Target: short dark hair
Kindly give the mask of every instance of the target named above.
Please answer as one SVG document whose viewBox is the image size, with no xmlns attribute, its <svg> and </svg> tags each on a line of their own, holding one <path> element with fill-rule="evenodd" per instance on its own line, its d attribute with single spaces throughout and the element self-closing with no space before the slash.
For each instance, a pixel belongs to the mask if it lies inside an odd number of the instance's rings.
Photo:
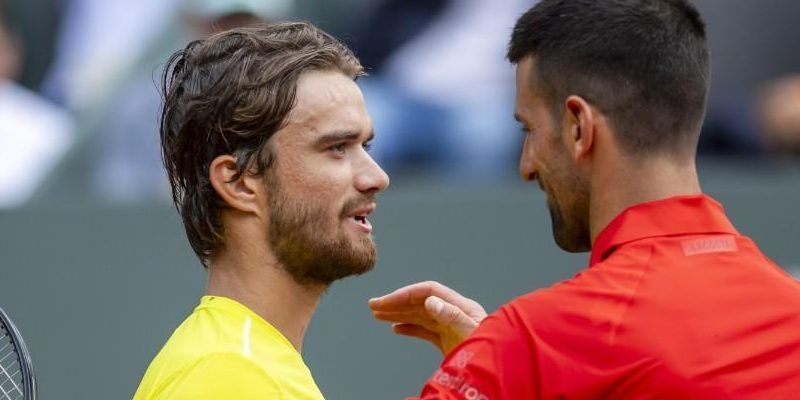
<svg viewBox="0 0 800 400">
<path fill-rule="evenodd" d="M 172 190 L 173 200 L 182 218 L 191 247 L 206 266 L 222 242 L 221 210 L 227 206 L 209 182 L 209 167 L 214 158 L 224 154 L 234 155 L 237 163 L 237 177 L 243 173 L 262 174 L 273 162 L 276 155 L 269 149 L 268 139 L 285 125 L 285 119 L 295 105 L 297 81 L 302 73 L 313 70 L 337 70 L 354 79 L 363 74 L 363 68 L 351 51 L 334 37 L 308 23 L 300 22 L 286 22 L 226 31 L 192 42 L 169 59 L 162 78 L 164 100 L 160 125 L 162 156 Z"/>
<path fill-rule="evenodd" d="M 534 56 L 534 71 L 530 71 L 556 114 L 560 118 L 565 99 L 571 95 L 581 96 L 607 115 L 621 145 L 631 155 L 640 156 L 658 152 L 682 155 L 694 154 L 705 112 L 709 82 L 709 57 L 705 36 L 705 25 L 697 9 L 688 0 L 542 0 L 519 18 L 513 30 L 507 56 L 513 64 L 528 56 Z"/>
</svg>

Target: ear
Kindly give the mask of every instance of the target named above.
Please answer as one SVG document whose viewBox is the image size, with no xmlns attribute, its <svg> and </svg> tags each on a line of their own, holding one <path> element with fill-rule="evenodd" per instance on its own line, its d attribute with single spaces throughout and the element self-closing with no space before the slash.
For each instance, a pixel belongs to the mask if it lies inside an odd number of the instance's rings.
<svg viewBox="0 0 800 400">
<path fill-rule="evenodd" d="M 593 150 L 594 138 L 596 131 L 597 116 L 589 103 L 579 96 L 572 95 L 567 98 L 565 105 L 566 110 L 565 115 L 565 125 L 569 130 L 566 138 L 568 149 L 577 162 L 591 156 Z"/>
<path fill-rule="evenodd" d="M 222 155 L 215 158 L 211 163 L 209 169 L 209 179 L 211 184 L 216 192 L 229 207 L 245 213 L 249 213 L 260 215 L 264 210 L 263 204 L 265 203 L 266 188 L 261 177 L 250 174 L 245 171 L 237 176 L 237 166 L 236 159 L 230 155 Z"/>
</svg>

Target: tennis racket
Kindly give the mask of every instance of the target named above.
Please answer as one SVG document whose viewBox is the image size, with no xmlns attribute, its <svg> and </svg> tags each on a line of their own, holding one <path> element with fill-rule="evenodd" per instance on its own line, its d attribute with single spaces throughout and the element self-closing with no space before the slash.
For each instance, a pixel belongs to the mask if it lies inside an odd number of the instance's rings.
<svg viewBox="0 0 800 400">
<path fill-rule="evenodd" d="M 21 335 L 6 313 L 0 307 L 0 400 L 33 400 L 37 399 L 36 383 L 31 359 Z"/>
</svg>

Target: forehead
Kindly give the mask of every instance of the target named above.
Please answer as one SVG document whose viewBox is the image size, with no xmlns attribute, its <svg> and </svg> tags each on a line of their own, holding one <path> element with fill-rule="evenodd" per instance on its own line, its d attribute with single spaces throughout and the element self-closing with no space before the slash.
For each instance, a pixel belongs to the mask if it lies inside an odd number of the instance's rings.
<svg viewBox="0 0 800 400">
<path fill-rule="evenodd" d="M 526 56 L 516 65 L 516 97 L 515 114 L 518 118 L 520 117 L 524 118 L 534 104 L 538 101 L 533 74 L 534 62 L 532 56 Z"/>
<path fill-rule="evenodd" d="M 287 126 L 281 131 L 294 131 L 290 136 L 300 139 L 308 139 L 308 136 L 315 137 L 330 131 L 352 131 L 361 132 L 370 130 L 371 125 L 362 94 L 360 90 L 353 80 L 339 71 L 310 71 L 302 74 L 299 78 L 297 83 L 295 105 L 287 117 Z"/>
</svg>

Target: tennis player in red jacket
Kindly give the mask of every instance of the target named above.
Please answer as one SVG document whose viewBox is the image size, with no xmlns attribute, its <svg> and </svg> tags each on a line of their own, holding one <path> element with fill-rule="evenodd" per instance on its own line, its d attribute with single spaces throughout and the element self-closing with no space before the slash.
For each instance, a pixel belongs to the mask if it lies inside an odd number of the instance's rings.
<svg viewBox="0 0 800 400">
<path fill-rule="evenodd" d="M 536 181 L 546 194 L 555 240 L 566 252 L 592 251 L 587 268 L 571 279 L 517 298 L 484 319 L 485 313 L 478 304 L 435 282 L 423 282 L 370 301 L 375 318 L 393 322 L 396 333 L 430 340 L 447 356 L 425 385 L 419 399 L 498 400 L 563 399 L 800 399 L 800 284 L 762 254 L 754 242 L 736 230 L 719 203 L 702 193 L 696 171 L 695 154 L 709 86 L 709 59 L 704 24 L 697 10 L 687 0 L 543 0 L 521 17 L 513 30 L 508 55 L 517 72 L 516 116 L 526 133 L 519 166 L 522 179 Z"/>
</svg>

